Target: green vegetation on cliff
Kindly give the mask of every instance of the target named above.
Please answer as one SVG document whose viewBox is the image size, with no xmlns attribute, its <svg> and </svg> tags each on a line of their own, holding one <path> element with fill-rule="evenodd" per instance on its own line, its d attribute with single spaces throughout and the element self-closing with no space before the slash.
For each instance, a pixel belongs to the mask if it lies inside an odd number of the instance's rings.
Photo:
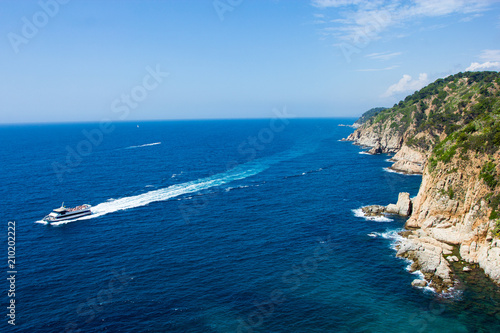
<svg viewBox="0 0 500 333">
<path fill-rule="evenodd" d="M 373 108 L 365 112 L 354 124 L 361 125 L 363 124 L 371 118 L 377 115 L 382 111 L 386 110 L 388 108 L 382 107 L 376 107 L 378 108 Z"/>
<path fill-rule="evenodd" d="M 487 150 L 500 143 L 500 129 L 498 125 L 498 118 L 500 114 L 500 72 L 465 72 L 439 79 L 394 105 L 392 108 L 373 113 L 369 119 L 364 119 L 369 125 L 382 124 L 389 125 L 395 132 L 404 133 L 409 130 L 414 134 L 425 132 L 430 134 L 433 140 L 429 143 L 411 137 L 409 143 L 430 148 L 437 143 L 437 139 L 443 132 L 447 135 L 463 130 L 468 134 L 482 131 L 489 144 L 483 148 L 475 145 L 470 148 Z"/>
<path fill-rule="evenodd" d="M 488 196 L 484 198 L 492 209 L 490 219 L 495 220 L 500 218 L 500 183 L 499 166 L 497 160 L 500 148 L 500 72 L 465 72 L 439 79 L 404 99 L 389 109 L 379 111 L 366 120 L 365 126 L 370 126 L 381 131 L 390 131 L 401 136 L 407 146 L 426 153 L 428 157 L 428 169 L 431 173 L 437 170 L 448 170 L 447 164 L 458 158 L 466 162 L 472 158 L 478 158 L 489 161 L 482 166 L 479 178 L 487 185 L 491 192 Z M 496 230 L 500 235 L 500 221 Z M 452 190 L 448 194 L 451 199 L 454 195 Z"/>
</svg>

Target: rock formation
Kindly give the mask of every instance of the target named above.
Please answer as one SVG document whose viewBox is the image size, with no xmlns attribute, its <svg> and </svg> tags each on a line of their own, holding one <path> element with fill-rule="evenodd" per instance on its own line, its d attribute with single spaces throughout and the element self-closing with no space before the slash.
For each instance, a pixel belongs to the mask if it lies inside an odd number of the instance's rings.
<svg viewBox="0 0 500 333">
<path fill-rule="evenodd" d="M 397 204 L 390 204 L 386 206 L 375 205 L 363 207 L 362 210 L 365 215 L 370 217 L 373 216 L 380 216 L 386 214 L 394 214 L 404 216 L 406 217 L 411 215 L 413 205 L 408 192 L 403 192 L 399 194 Z"/>
<path fill-rule="evenodd" d="M 423 153 L 407 146 L 403 145 L 399 151 L 391 158 L 391 161 L 395 162 L 390 168 L 393 170 L 405 173 L 412 174 L 422 174 L 424 165 L 427 160 L 427 156 Z"/>
</svg>

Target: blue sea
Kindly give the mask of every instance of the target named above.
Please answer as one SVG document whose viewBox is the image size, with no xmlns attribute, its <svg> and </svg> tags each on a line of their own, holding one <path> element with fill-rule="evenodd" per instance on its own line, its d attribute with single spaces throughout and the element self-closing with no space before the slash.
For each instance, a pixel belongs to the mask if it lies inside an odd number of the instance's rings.
<svg viewBox="0 0 500 333">
<path fill-rule="evenodd" d="M 371 156 L 361 153 L 361 148 L 339 140 L 353 131 L 337 125 L 353 123 L 354 119 L 263 119 L 259 120 L 232 120 L 20 125 L 0 126 L 1 153 L 0 180 L 4 259 L 4 276 L 9 277 L 7 263 L 7 222 L 15 222 L 15 297 L 8 297 L 9 283 L 5 278 L 2 287 L 3 320 L 0 331 L 33 332 L 421 332 L 500 332 L 500 290 L 478 270 L 460 275 L 462 283 L 452 294 L 443 297 L 428 290 L 412 288 L 410 284 L 418 276 L 407 271 L 408 262 L 395 257 L 394 246 L 406 220 L 398 217 L 370 220 L 363 218 L 357 209 L 365 205 L 395 203 L 399 192 L 405 191 L 416 197 L 422 177 L 386 172 L 388 155 Z M 87 203 L 92 205 L 93 215 L 55 225 L 44 225 L 40 220 L 63 201 L 68 208 Z M 15 298 L 15 327 L 8 323 L 7 306 Z"/>
</svg>

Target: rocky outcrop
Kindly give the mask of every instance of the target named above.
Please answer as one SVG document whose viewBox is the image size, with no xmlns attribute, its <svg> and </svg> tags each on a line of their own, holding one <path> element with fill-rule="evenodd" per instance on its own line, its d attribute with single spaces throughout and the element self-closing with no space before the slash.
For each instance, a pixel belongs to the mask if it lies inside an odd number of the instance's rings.
<svg viewBox="0 0 500 333">
<path fill-rule="evenodd" d="M 419 279 L 414 279 L 416 280 L 412 281 L 412 286 L 415 287 L 419 288 L 426 287 L 427 285 L 427 281 Z"/>
<path fill-rule="evenodd" d="M 389 168 L 391 169 L 400 172 L 411 174 L 422 174 L 425 163 L 427 160 L 427 156 L 423 153 L 407 146 L 403 145 L 399 151 L 391 159 L 391 161 L 396 162 Z"/>
<path fill-rule="evenodd" d="M 362 126 L 356 130 L 345 139 L 345 141 L 351 141 L 355 144 L 366 147 L 376 148 L 377 153 L 395 153 L 399 151 L 401 147 L 403 142 L 403 138 L 401 134 L 396 133 L 391 129 L 386 128 L 382 129 L 376 126 L 369 126 L 371 127 Z"/>
<path fill-rule="evenodd" d="M 479 158 L 472 154 L 465 159 L 457 157 L 450 161 L 445 169 L 432 172 L 425 170 L 419 193 L 414 201 L 415 212 L 406 223 L 406 228 L 415 229 L 442 243 L 458 247 L 461 261 L 478 264 L 488 276 L 500 284 L 500 240 L 492 235 L 495 221 L 490 221 L 489 215 L 491 210 L 485 200 L 490 190 L 480 176 L 481 167 L 487 160 L 487 155 Z M 497 154 L 496 159 L 500 158 Z"/>
<path fill-rule="evenodd" d="M 361 208 L 364 215 L 368 217 L 381 216 L 385 214 L 386 212 L 386 208 L 385 206 L 377 205 L 371 205 L 373 206 L 369 206 L 363 207 Z"/>
<path fill-rule="evenodd" d="M 426 233 L 420 230 L 416 230 L 406 234 L 406 238 L 397 245 L 397 256 L 411 260 L 413 262 L 409 271 L 420 271 L 428 282 L 428 285 L 438 292 L 446 291 L 454 285 L 454 276 L 448 260 L 444 257 L 452 254 L 453 248 L 451 245 L 438 241 L 431 237 Z"/>
<path fill-rule="evenodd" d="M 411 201 L 409 193 L 405 192 L 399 194 L 398 201 L 396 205 L 396 206 L 398 210 L 398 214 L 402 216 L 410 216 L 412 212 L 412 201 Z"/>
<path fill-rule="evenodd" d="M 404 144 L 404 136 L 397 132 L 389 130 L 385 130 L 379 133 L 379 127 L 362 127 L 341 141 L 351 141 L 355 144 L 365 147 L 372 148 L 367 152 L 373 155 L 385 153 L 396 153 L 390 160 L 395 163 L 389 168 L 398 172 L 410 174 L 422 174 L 424 165 L 427 160 L 427 155 Z"/>
<path fill-rule="evenodd" d="M 405 217 L 411 215 L 413 205 L 410 197 L 409 193 L 403 192 L 399 194 L 399 195 L 397 204 L 389 204 L 388 206 L 374 205 L 370 206 L 362 207 L 362 211 L 366 217 L 381 216 L 387 214 L 391 214 L 400 215 Z"/>
<path fill-rule="evenodd" d="M 383 153 L 383 150 L 384 152 L 382 145 L 378 141 L 377 143 L 373 148 L 368 151 L 368 153 L 374 155 Z"/>
</svg>

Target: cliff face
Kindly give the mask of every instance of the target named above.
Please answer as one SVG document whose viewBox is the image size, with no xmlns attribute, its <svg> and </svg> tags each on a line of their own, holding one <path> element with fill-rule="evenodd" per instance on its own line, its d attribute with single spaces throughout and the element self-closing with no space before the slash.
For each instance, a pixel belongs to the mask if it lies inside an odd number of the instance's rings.
<svg viewBox="0 0 500 333">
<path fill-rule="evenodd" d="M 419 230 L 418 237 L 429 237 L 446 244 L 457 246 L 460 256 L 465 262 L 478 264 L 495 282 L 500 283 L 500 240 L 494 233 L 497 221 L 490 218 L 492 211 L 488 203 L 487 199 L 491 192 L 491 188 L 480 177 L 482 168 L 490 159 L 484 155 L 477 157 L 470 153 L 469 160 L 465 161 L 458 156 L 451 159 L 448 164 L 432 172 L 425 169 L 421 186 L 418 194 L 414 201 L 414 212 L 406 224 L 407 228 Z M 493 158 L 498 161 L 500 156 L 497 152 Z"/>
<path fill-rule="evenodd" d="M 347 141 L 352 141 L 356 144 L 365 147 L 369 147 L 373 148 L 368 151 L 371 154 L 380 154 L 382 153 L 395 154 L 391 159 L 391 161 L 395 162 L 390 168 L 399 172 L 411 174 L 422 174 L 423 170 L 423 166 L 427 160 L 427 154 L 414 148 L 411 148 L 404 143 L 404 135 L 387 128 L 381 128 L 377 126 L 371 126 L 369 127 L 363 127 L 359 128 L 345 139 Z"/>
<path fill-rule="evenodd" d="M 371 147 L 370 153 L 394 153 L 392 169 L 403 172 L 424 174 L 420 190 L 413 202 L 413 212 L 406 224 L 405 240 L 399 246 L 397 255 L 413 260 L 412 270 L 421 270 L 430 285 L 440 291 L 445 291 L 454 285 L 455 279 L 451 263 L 457 261 L 463 265 L 478 264 L 495 282 L 500 283 L 500 221 L 498 212 L 500 200 L 500 170 L 498 163 L 500 156 L 500 74 L 496 72 L 459 74 L 439 80 L 407 98 L 392 108 L 381 112 L 367 121 L 346 139 L 362 146 Z"/>
<path fill-rule="evenodd" d="M 393 131 L 389 128 L 383 127 L 379 125 L 366 126 L 366 125 L 359 128 L 346 139 L 348 141 L 352 141 L 360 145 L 368 147 L 376 147 L 380 146 L 381 150 L 381 153 L 394 153 L 398 151 L 401 147 L 403 143 L 403 138 L 401 134 Z"/>
</svg>

